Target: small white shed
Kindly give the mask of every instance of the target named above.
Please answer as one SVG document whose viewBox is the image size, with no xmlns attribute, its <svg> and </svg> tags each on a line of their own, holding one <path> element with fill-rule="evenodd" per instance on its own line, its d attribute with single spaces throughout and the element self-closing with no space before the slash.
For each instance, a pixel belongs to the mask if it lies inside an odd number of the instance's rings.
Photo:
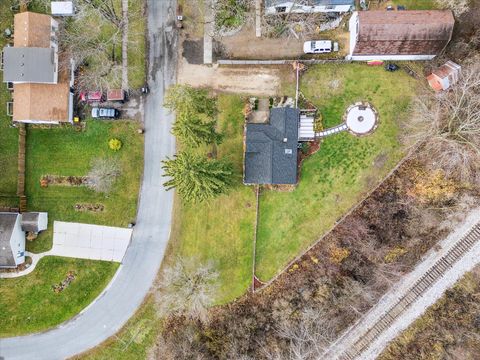
<svg viewBox="0 0 480 360">
<path fill-rule="evenodd" d="M 75 15 L 75 11 L 73 1 L 52 1 L 51 4 L 51 12 L 52 16 L 73 16 Z"/>
</svg>

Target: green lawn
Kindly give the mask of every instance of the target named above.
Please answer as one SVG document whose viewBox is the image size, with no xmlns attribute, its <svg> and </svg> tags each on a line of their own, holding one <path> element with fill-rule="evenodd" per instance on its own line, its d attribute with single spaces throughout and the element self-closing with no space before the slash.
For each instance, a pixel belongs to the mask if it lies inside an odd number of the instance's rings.
<svg viewBox="0 0 480 360">
<path fill-rule="evenodd" d="M 138 124 L 133 122 L 119 121 L 87 121 L 85 131 L 77 131 L 73 126 L 57 127 L 46 129 L 29 127 L 27 138 L 27 161 L 26 186 L 29 210 L 47 211 L 49 216 L 49 225 L 48 230 L 40 234 L 39 238 L 27 245 L 28 250 L 34 252 L 47 251 L 52 245 L 53 220 L 80 222 L 124 227 L 135 218 L 141 176 L 143 169 L 143 136 L 136 132 Z M 83 176 L 87 174 L 90 169 L 92 160 L 99 157 L 115 158 L 119 160 L 121 167 L 121 176 L 117 179 L 111 192 L 107 194 L 97 193 L 85 187 L 50 186 L 46 188 L 41 188 L 40 180 L 43 175 Z M 103 212 L 77 212 L 74 207 L 77 203 L 103 204 L 105 208 Z M 122 141 L 123 146 L 119 152 L 113 152 L 108 148 L 107 141 L 113 137 L 118 138 Z"/>
<path fill-rule="evenodd" d="M 98 360 L 102 360 L 113 359 L 118 360 L 149 359 L 149 350 L 154 344 L 158 337 L 162 323 L 158 316 L 153 297 L 150 295 L 136 313 L 119 332 L 98 346 L 85 353 L 75 356 L 71 359 Z"/>
<path fill-rule="evenodd" d="M 377 108 L 380 118 L 380 123 L 374 134 L 363 138 L 358 138 L 346 133 L 326 138 L 317 153 L 305 161 L 302 167 L 300 181 L 296 190 L 292 192 L 282 192 L 266 191 L 261 195 L 259 226 L 257 244 L 257 275 L 263 280 L 269 280 L 291 260 L 333 226 L 335 222 L 363 197 L 367 191 L 377 184 L 402 157 L 403 151 L 398 139 L 399 131 L 399 120 L 405 112 L 416 87 L 416 82 L 403 71 L 392 73 L 387 72 L 381 67 L 369 67 L 363 64 L 347 64 L 345 65 L 324 65 L 312 66 L 301 80 L 301 90 L 306 98 L 314 102 L 321 110 L 326 128 L 340 123 L 342 115 L 349 104 L 361 100 L 367 100 Z M 333 80 L 341 80 L 337 87 L 331 85 Z"/>
<path fill-rule="evenodd" d="M 16 196 L 17 180 L 17 165 L 18 143 L 18 129 L 11 127 L 11 118 L 6 115 L 6 103 L 12 99 L 5 83 L 0 84 L 0 168 L 2 172 L 0 179 L 0 207 L 7 206 L 18 207 L 18 200 Z M 0 29 L 12 28 L 13 20 L 13 15 L 10 8 L 10 1 L 0 1 Z M 0 48 L 4 48 L 8 40 L 2 35 L 0 38 Z"/>
<path fill-rule="evenodd" d="M 67 320 L 78 313 L 99 295 L 111 279 L 118 267 L 118 263 L 75 259 L 70 259 L 58 257 L 45 257 L 39 263 L 33 273 L 26 276 L 14 279 L 0 279 L 0 325 L 0 337 L 8 337 L 45 330 Z M 63 281 L 69 271 L 75 271 L 76 277 L 70 285 L 60 293 L 56 293 L 52 290 L 52 286 Z"/>
<path fill-rule="evenodd" d="M 227 157 L 235 164 L 236 174 L 235 184 L 230 192 L 206 203 L 193 205 L 176 202 L 177 206 L 175 213 L 175 227 L 173 239 L 174 249 L 173 254 L 179 256 L 196 256 L 205 261 L 211 260 L 216 263 L 220 276 L 220 291 L 218 303 L 227 302 L 243 294 L 251 282 L 253 227 L 255 215 L 255 195 L 252 188 L 243 186 L 242 181 L 243 143 L 243 119 L 242 110 L 244 102 L 241 97 L 230 95 L 220 95 L 218 104 L 220 113 L 219 128 L 225 136 L 224 141 L 218 148 L 218 157 Z"/>
<path fill-rule="evenodd" d="M 142 11 L 143 1 L 129 1 L 129 9 L 130 13 L 140 14 L 133 17 L 129 24 L 129 34 L 128 63 L 129 73 L 128 75 L 130 88 L 134 89 L 138 89 L 144 85 L 146 80 L 146 55 L 145 46 L 146 18 L 142 16 Z"/>
<path fill-rule="evenodd" d="M 423 10 L 436 9 L 439 7 L 435 0 L 393 0 L 381 4 L 380 7 L 382 9 L 389 5 L 401 5 L 405 6 L 407 10 Z"/>
</svg>

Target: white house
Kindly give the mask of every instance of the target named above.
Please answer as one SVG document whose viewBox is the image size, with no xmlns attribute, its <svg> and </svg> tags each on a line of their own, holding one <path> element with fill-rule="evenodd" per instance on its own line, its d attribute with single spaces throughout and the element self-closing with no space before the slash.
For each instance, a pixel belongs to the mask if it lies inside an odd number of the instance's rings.
<svg viewBox="0 0 480 360">
<path fill-rule="evenodd" d="M 265 14 L 270 15 L 286 13 L 345 13 L 351 11 L 355 8 L 355 0 L 306 0 L 302 1 L 284 0 L 265 0 Z"/>
<path fill-rule="evenodd" d="M 48 218 L 47 213 L 22 213 L 24 214 L 14 213 L 0 212 L 0 268 L 15 268 L 25 262 L 25 244 L 26 232 L 38 233 L 47 229 Z"/>
<path fill-rule="evenodd" d="M 391 11 L 380 10 L 376 11 L 370 11 L 354 12 L 349 22 L 350 42 L 350 50 L 347 59 L 357 61 L 380 60 L 430 60 L 443 51 L 451 39 L 454 25 L 454 18 L 452 12 L 448 10 L 402 11 Z"/>
</svg>

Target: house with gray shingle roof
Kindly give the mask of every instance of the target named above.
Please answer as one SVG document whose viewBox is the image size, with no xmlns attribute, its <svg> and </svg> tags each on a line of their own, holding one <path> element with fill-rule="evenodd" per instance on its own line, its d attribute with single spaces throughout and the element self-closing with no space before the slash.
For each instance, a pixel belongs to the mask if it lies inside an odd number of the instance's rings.
<svg viewBox="0 0 480 360">
<path fill-rule="evenodd" d="M 268 123 L 246 123 L 245 129 L 244 176 L 244 184 L 248 185 L 261 184 L 297 184 L 297 178 L 298 124 L 299 124 L 300 111 L 295 108 L 285 107 L 271 108 Z"/>
</svg>

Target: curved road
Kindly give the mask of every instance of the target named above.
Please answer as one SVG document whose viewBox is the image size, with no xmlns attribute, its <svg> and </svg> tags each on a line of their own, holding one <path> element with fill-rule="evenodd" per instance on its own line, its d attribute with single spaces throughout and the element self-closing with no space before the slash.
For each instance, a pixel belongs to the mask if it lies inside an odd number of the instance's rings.
<svg viewBox="0 0 480 360">
<path fill-rule="evenodd" d="M 150 62 L 149 76 L 150 92 L 145 104 L 145 161 L 144 174 L 137 220 L 132 239 L 121 266 L 108 288 L 87 308 L 75 318 L 48 332 L 0 340 L 0 359 L 44 359 L 48 360 L 61 359 L 83 352 L 97 345 L 116 333 L 134 313 L 142 302 L 156 276 L 170 235 L 171 217 L 173 202 L 173 192 L 166 192 L 163 187 L 161 160 L 174 153 L 175 143 L 170 131 L 173 116 L 162 107 L 165 88 L 175 80 L 176 52 L 176 37 L 174 27 L 175 0 L 148 0 L 148 21 L 150 48 L 149 58 Z"/>
</svg>

